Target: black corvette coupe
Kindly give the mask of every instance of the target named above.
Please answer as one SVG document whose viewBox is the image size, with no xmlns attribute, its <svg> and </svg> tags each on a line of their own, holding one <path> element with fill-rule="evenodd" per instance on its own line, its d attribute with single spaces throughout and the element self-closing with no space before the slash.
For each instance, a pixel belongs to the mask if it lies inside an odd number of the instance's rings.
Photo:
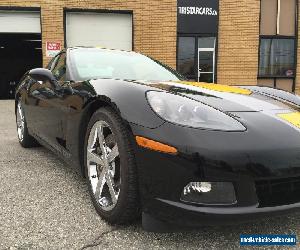
<svg viewBox="0 0 300 250">
<path fill-rule="evenodd" d="M 231 86 L 190 82 L 185 81 L 179 74 L 166 66 L 148 57 L 132 52 L 94 48 L 78 48 L 65 49 L 51 61 L 47 69 L 32 69 L 22 78 L 16 92 L 15 107 L 18 137 L 22 147 L 30 147 L 41 144 L 54 151 L 86 177 L 93 203 L 98 213 L 107 221 L 114 224 L 127 224 L 142 215 L 144 228 L 153 230 L 157 227 L 167 228 L 174 225 L 189 226 L 217 223 L 235 223 L 267 215 L 274 215 L 300 209 L 300 98 L 296 95 L 272 88 L 252 86 Z"/>
</svg>

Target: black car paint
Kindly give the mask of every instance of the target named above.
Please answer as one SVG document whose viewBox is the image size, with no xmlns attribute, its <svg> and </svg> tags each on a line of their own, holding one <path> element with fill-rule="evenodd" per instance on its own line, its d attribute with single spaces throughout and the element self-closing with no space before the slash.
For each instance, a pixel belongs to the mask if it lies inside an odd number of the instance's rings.
<svg viewBox="0 0 300 250">
<path fill-rule="evenodd" d="M 218 92 L 213 93 L 201 88 L 192 90 L 177 83 L 166 83 L 118 80 L 119 79 L 103 79 L 74 82 L 71 78 L 72 73 L 68 73 L 69 80 L 62 85 L 61 91 L 57 91 L 51 83 L 38 83 L 28 77 L 24 77 L 16 92 L 16 99 L 21 98 L 24 108 L 29 132 L 43 144 L 58 154 L 68 163 L 84 174 L 82 167 L 83 141 L 87 124 L 93 110 L 104 105 L 112 107 L 123 119 L 132 133 L 132 142 L 135 135 L 143 136 L 175 147 L 179 150 L 179 155 L 170 155 L 144 149 L 134 144 L 138 170 L 141 199 L 143 212 L 161 220 L 175 223 L 195 225 L 204 221 L 213 222 L 220 222 L 221 218 L 232 222 L 232 217 L 242 218 L 261 214 L 285 211 L 300 207 L 300 203 L 284 206 L 275 206 L 271 208 L 260 208 L 256 192 L 255 181 L 260 180 L 268 180 L 281 178 L 300 177 L 300 136 L 299 129 L 275 117 L 278 110 L 299 110 L 300 101 L 295 95 L 271 88 L 244 87 L 254 92 L 252 97 L 265 103 L 270 103 L 278 108 L 262 110 L 262 106 L 252 102 L 250 106 Z M 146 97 L 146 92 L 151 90 L 160 91 L 167 91 L 189 97 L 213 106 L 233 116 L 247 127 L 247 132 L 231 132 L 213 131 L 183 127 L 164 121 L 155 114 L 148 103 Z M 180 196 L 183 188 L 190 181 L 207 181 L 229 181 L 234 183 L 238 202 L 230 207 L 210 207 L 180 203 Z M 64 90 L 68 88 L 73 91 Z"/>
</svg>

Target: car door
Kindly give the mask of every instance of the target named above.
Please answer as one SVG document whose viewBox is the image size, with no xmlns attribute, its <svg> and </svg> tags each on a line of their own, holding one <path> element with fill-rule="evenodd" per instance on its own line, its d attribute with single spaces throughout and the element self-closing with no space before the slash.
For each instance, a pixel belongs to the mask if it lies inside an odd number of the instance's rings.
<svg viewBox="0 0 300 250">
<path fill-rule="evenodd" d="M 27 125 L 30 131 L 33 135 L 38 137 L 44 140 L 46 139 L 42 132 L 43 124 L 45 124 L 45 116 L 49 110 L 50 112 L 48 102 L 45 100 L 49 99 L 55 95 L 54 90 L 52 84 L 48 81 L 40 82 L 42 81 L 37 81 L 28 75 L 26 80 L 27 88 L 27 96 L 24 107 L 25 111 L 26 121 L 27 119 Z M 50 69 L 55 64 L 59 57 L 58 55 L 57 57 L 53 58 L 49 64 L 47 68 Z"/>
<path fill-rule="evenodd" d="M 65 101 L 66 93 L 59 87 L 63 85 L 67 79 L 66 78 L 67 67 L 66 66 L 66 53 L 62 51 L 53 61 L 49 68 L 57 80 L 58 82 L 58 86 L 48 81 L 38 82 L 35 81 L 29 88 L 28 101 L 30 107 L 29 110 L 31 118 L 34 123 L 33 127 L 35 135 L 45 142 L 59 153 L 62 153 L 65 146 L 65 141 L 63 127 L 63 121 L 69 109 Z"/>
</svg>

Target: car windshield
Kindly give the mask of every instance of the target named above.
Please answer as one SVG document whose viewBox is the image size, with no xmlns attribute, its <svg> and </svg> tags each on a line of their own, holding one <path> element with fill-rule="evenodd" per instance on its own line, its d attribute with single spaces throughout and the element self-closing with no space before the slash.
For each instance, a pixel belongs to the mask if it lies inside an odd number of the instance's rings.
<svg viewBox="0 0 300 250">
<path fill-rule="evenodd" d="M 79 80 L 84 80 L 102 78 L 104 78 L 134 80 L 159 81 L 174 81 L 184 78 L 177 73 L 177 72 L 146 56 L 133 52 L 110 50 L 91 48 L 84 49 L 71 49 L 71 63 L 75 76 Z"/>
</svg>

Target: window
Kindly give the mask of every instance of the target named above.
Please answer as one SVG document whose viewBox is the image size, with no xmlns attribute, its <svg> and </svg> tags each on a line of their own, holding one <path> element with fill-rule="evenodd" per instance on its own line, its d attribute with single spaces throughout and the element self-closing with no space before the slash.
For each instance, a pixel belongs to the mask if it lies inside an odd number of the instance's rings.
<svg viewBox="0 0 300 250">
<path fill-rule="evenodd" d="M 296 12 L 297 14 L 296 7 L 296 0 L 280 0 L 279 3 L 280 4 L 278 16 L 278 27 L 277 34 L 281 35 L 290 36 L 294 36 L 296 32 Z"/>
<path fill-rule="evenodd" d="M 215 48 L 215 42 L 216 38 L 214 37 L 199 37 L 198 40 L 198 48 Z"/>
<path fill-rule="evenodd" d="M 61 53 L 63 54 L 60 54 L 58 59 L 53 61 L 56 63 L 50 67 L 52 68 L 51 70 L 53 74 L 58 81 L 65 81 L 66 71 L 66 53 Z"/>
<path fill-rule="evenodd" d="M 57 60 L 59 57 L 60 56 L 56 56 L 52 58 L 48 64 L 46 68 L 51 71 L 55 65 Z"/>
<path fill-rule="evenodd" d="M 262 35 L 276 35 L 277 33 L 277 4 L 278 0 L 261 0 L 261 14 L 260 33 Z"/>
<path fill-rule="evenodd" d="M 295 54 L 294 56 L 295 40 L 293 39 L 280 39 L 272 38 L 268 39 L 262 38 L 260 45 L 260 59 L 259 72 L 259 76 L 263 76 L 268 77 L 266 76 L 277 77 L 294 77 L 295 73 Z"/>
<path fill-rule="evenodd" d="M 75 79 L 82 80 L 101 78 L 123 79 L 132 80 L 161 81 L 176 81 L 184 79 L 174 71 L 160 63 L 146 56 L 134 52 L 118 51 L 113 51 L 90 48 L 84 49 L 75 49 L 70 52 L 73 67 L 72 68 L 75 75 Z"/>
<path fill-rule="evenodd" d="M 296 26 L 296 0 L 261 0 L 261 16 L 260 31 L 260 35 L 272 35 L 291 36 L 295 36 Z"/>
<path fill-rule="evenodd" d="M 179 37 L 178 44 L 178 71 L 185 76 L 190 79 L 195 79 L 195 37 Z"/>
<path fill-rule="evenodd" d="M 258 82 L 259 85 L 275 87 L 290 91 L 294 91 L 295 85 L 296 66 L 295 63 L 296 46 L 297 14 L 297 5 L 296 0 L 261 0 L 261 11 L 259 59 Z"/>
</svg>

